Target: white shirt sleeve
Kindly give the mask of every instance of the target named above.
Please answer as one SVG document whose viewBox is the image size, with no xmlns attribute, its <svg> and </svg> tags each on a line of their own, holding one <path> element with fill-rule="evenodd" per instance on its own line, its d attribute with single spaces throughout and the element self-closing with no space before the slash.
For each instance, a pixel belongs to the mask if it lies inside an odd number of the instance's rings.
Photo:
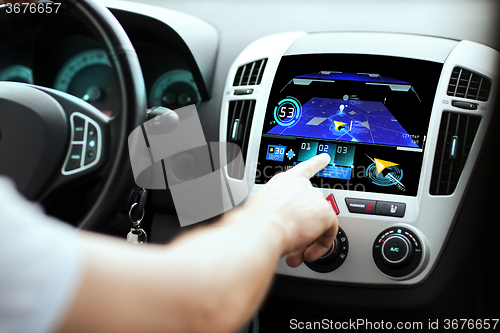
<svg viewBox="0 0 500 333">
<path fill-rule="evenodd" d="M 12 182 L 4 177 L 0 177 L 0 332 L 7 333 L 28 332 L 33 333 L 53 331 L 64 317 L 68 310 L 79 288 L 83 271 L 83 258 L 80 238 L 76 229 L 45 215 L 38 206 L 27 201 L 17 192 Z"/>
</svg>

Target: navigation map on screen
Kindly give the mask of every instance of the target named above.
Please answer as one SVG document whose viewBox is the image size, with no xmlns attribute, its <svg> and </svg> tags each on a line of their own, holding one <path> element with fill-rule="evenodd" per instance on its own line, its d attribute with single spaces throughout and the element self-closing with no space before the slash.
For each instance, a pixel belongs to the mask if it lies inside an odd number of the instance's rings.
<svg viewBox="0 0 500 333">
<path fill-rule="evenodd" d="M 271 134 L 304 137 L 335 140 L 389 145 L 418 148 L 418 146 L 382 102 L 321 98 L 314 97 L 302 106 L 300 119 L 289 126 L 278 124 L 266 133 Z"/>
</svg>

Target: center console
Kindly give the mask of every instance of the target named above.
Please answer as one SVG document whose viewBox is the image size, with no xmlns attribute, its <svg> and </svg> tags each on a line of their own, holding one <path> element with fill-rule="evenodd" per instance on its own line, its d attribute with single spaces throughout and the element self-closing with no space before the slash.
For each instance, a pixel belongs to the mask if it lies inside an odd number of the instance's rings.
<svg viewBox="0 0 500 333">
<path fill-rule="evenodd" d="M 467 186 L 476 161 L 493 108 L 499 52 L 477 43 L 424 36 L 382 33 L 314 33 L 295 32 L 266 37 L 254 42 L 243 51 L 230 69 L 224 93 L 221 114 L 220 140 L 240 144 L 245 160 L 245 174 L 226 168 L 225 175 L 228 184 L 246 182 L 251 196 L 257 192 L 274 174 L 285 171 L 318 154 L 327 153 L 331 158 L 329 165 L 310 179 L 338 211 L 340 229 L 338 237 L 327 255 L 315 262 L 291 268 L 282 259 L 277 274 L 341 283 L 376 285 L 408 285 L 421 283 L 433 270 L 452 230 L 455 215 Z M 231 159 L 230 154 L 221 154 L 221 164 Z"/>
</svg>

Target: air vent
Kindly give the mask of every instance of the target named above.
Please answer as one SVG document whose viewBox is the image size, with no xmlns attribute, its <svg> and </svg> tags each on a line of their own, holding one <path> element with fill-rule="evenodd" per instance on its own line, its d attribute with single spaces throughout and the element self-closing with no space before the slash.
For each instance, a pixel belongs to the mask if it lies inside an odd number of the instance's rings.
<svg viewBox="0 0 500 333">
<path fill-rule="evenodd" d="M 491 81 L 483 76 L 465 69 L 459 67 L 455 67 L 452 72 L 449 83 L 447 95 L 457 97 L 465 98 L 482 101 L 487 101 L 488 99 L 491 87 Z"/>
<path fill-rule="evenodd" d="M 263 59 L 253 62 L 249 63 L 238 68 L 233 84 L 233 86 L 258 85 L 261 83 L 265 67 L 267 63 L 267 58 Z"/>
<path fill-rule="evenodd" d="M 470 151 L 473 142 L 480 123 L 480 117 L 448 112 L 444 112 L 442 116 L 434 161 L 430 190 L 430 194 L 435 195 L 448 195 L 453 193 L 459 180 Z"/>
<path fill-rule="evenodd" d="M 229 106 L 227 136 L 227 142 L 231 142 L 236 144 L 241 148 L 243 160 L 246 161 L 250 133 L 256 101 L 254 100 L 239 100 L 237 101 L 230 101 Z M 230 177 L 238 179 L 243 179 L 244 174 L 240 171 L 245 168 L 235 168 L 232 170 L 228 169 L 228 173 Z M 228 150 L 228 162 L 234 159 L 237 152 L 235 151 Z"/>
</svg>

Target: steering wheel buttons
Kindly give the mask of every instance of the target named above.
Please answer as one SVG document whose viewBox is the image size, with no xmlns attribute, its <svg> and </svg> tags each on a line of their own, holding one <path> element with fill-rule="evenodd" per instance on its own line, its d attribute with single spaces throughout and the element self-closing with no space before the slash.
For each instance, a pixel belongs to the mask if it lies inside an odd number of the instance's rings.
<svg viewBox="0 0 500 333">
<path fill-rule="evenodd" d="M 80 167 L 81 166 L 82 154 L 83 146 L 79 144 L 73 144 L 70 151 L 68 162 L 67 162 L 65 170 L 68 171 L 74 170 Z"/>
<path fill-rule="evenodd" d="M 96 158 L 98 145 L 97 130 L 95 126 L 90 123 L 88 123 L 88 127 L 86 141 L 86 152 L 85 161 L 84 165 L 87 165 L 93 162 Z"/>
<path fill-rule="evenodd" d="M 96 139 L 97 131 L 96 127 L 90 123 L 88 124 L 87 139 Z"/>
<path fill-rule="evenodd" d="M 85 158 L 85 163 L 83 164 L 87 165 L 94 161 L 96 157 L 96 152 L 91 150 L 87 150 L 87 152 Z"/>
<path fill-rule="evenodd" d="M 102 142 L 102 137 L 100 128 L 96 121 L 88 116 L 78 112 L 74 112 L 70 117 L 70 121 L 72 134 L 72 138 L 66 159 L 66 161 L 62 169 L 62 175 L 71 175 L 92 167 L 98 163 L 100 158 Z"/>
<path fill-rule="evenodd" d="M 85 120 L 81 117 L 75 116 L 73 119 L 73 141 L 83 141 L 84 139 L 85 124 Z"/>
</svg>

